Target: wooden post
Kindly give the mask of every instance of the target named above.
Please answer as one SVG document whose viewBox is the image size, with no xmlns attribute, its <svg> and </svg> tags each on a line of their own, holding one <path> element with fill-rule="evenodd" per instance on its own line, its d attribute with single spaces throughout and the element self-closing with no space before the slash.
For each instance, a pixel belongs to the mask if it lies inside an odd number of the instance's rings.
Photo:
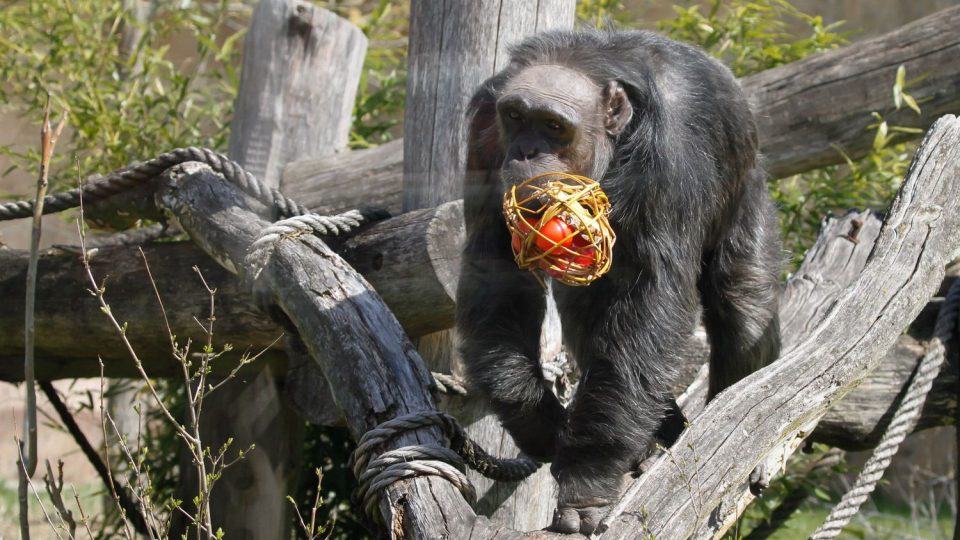
<svg viewBox="0 0 960 540">
<path fill-rule="evenodd" d="M 466 136 L 465 113 L 470 97 L 480 83 L 504 67 L 509 61 L 508 46 L 535 32 L 555 28 L 572 28 L 576 3 L 572 0 L 542 0 L 538 2 L 521 2 L 513 0 L 486 0 L 467 2 L 456 0 L 413 0 L 409 36 L 409 64 L 405 121 L 403 209 L 407 211 L 433 206 L 460 198 L 466 158 Z M 500 524 L 519 530 L 537 529 L 548 525 L 555 505 L 555 485 L 546 466 L 521 484 L 494 483 L 471 471 L 469 477 L 478 490 L 478 513 L 488 515 Z M 496 419 L 475 397 L 446 399 L 441 405 L 459 418 L 470 436 L 495 455 L 514 456 L 518 451 Z M 462 375 L 462 366 L 454 353 L 452 332 L 442 332 L 420 339 L 419 350 L 430 369 Z"/>
<path fill-rule="evenodd" d="M 331 13 L 300 0 L 261 0 L 254 12 L 245 45 L 241 82 L 230 139 L 229 155 L 268 186 L 277 188 L 283 165 L 296 158 L 328 155 L 346 147 L 353 104 L 367 46 L 367 39 L 357 27 Z M 237 378 L 212 396 L 204 408 L 201 427 L 204 444 L 216 449 L 232 436 L 231 455 L 255 443 L 256 449 L 226 472 L 215 488 L 211 509 L 215 527 L 221 527 L 230 539 L 286 538 L 291 521 L 286 496 L 296 490 L 304 421 L 281 401 L 276 379 L 284 375 L 268 367 L 249 377 Z"/>
</svg>

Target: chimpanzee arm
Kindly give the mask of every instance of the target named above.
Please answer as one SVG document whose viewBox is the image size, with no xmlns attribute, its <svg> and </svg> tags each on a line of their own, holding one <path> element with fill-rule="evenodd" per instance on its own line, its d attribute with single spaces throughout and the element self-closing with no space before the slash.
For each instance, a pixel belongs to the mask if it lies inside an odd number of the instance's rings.
<svg viewBox="0 0 960 540">
<path fill-rule="evenodd" d="M 564 410 L 543 377 L 539 361 L 539 341 L 545 310 L 545 290 L 528 272 L 520 270 L 510 256 L 508 236 L 502 219 L 474 229 L 467 242 L 457 294 L 457 324 L 461 353 L 466 365 L 469 383 L 487 397 L 492 407 L 523 452 L 538 460 L 548 461 L 553 458 L 556 434 L 563 419 Z"/>
<path fill-rule="evenodd" d="M 674 378 L 678 354 L 696 324 L 698 305 L 696 286 L 697 262 L 691 255 L 649 253 L 636 262 L 622 256 L 609 275 L 587 288 L 559 287 L 557 299 L 566 335 L 573 354 L 584 373 L 575 398 L 568 411 L 568 424 L 561 434 L 553 469 L 560 486 L 558 509 L 554 527 L 563 532 L 591 532 L 604 508 L 619 497 L 622 480 L 633 464 L 638 452 L 648 448 L 659 425 L 670 406 L 670 388 Z"/>
</svg>

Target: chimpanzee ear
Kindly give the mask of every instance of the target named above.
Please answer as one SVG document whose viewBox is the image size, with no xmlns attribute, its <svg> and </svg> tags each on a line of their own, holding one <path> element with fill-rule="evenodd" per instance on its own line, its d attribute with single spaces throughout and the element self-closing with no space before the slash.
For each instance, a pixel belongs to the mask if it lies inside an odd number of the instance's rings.
<svg viewBox="0 0 960 540">
<path fill-rule="evenodd" d="M 625 90 L 619 81 L 609 81 L 603 90 L 603 102 L 605 118 L 605 128 L 608 134 L 612 136 L 617 136 L 624 130 L 632 118 L 633 113 L 633 109 Z"/>
</svg>

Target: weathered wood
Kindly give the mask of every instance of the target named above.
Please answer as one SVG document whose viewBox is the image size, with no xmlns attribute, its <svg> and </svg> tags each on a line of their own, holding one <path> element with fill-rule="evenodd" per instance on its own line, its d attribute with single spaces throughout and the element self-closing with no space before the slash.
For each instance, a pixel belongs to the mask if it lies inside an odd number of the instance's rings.
<svg viewBox="0 0 960 540">
<path fill-rule="evenodd" d="M 42 380 L 100 376 L 98 357 L 103 359 L 108 377 L 139 377 L 117 334 L 105 321 L 95 300 L 88 292 L 89 285 L 78 254 L 51 250 L 40 257 L 37 305 L 37 356 L 43 360 L 37 364 L 37 377 Z M 281 329 L 265 319 L 233 277 L 195 247 L 176 244 L 153 244 L 143 248 L 174 331 L 181 340 L 191 339 L 196 343 L 202 342 L 202 332 L 192 317 L 203 318 L 208 309 L 206 293 L 192 267 L 197 267 L 208 282 L 217 289 L 218 313 L 216 344 L 232 343 L 240 351 L 248 349 L 255 351 L 267 346 L 281 335 Z M 169 338 L 161 323 L 162 316 L 137 248 L 128 247 L 99 248 L 89 260 L 94 274 L 106 281 L 106 297 L 119 321 L 129 323 L 127 336 L 142 356 L 151 377 L 181 377 L 182 370 L 170 355 Z M 22 380 L 23 304 L 11 301 L 0 313 L 0 380 L 16 382 Z M 27 255 L 25 251 L 0 249 L 0 298 L 19 298 L 23 296 Z M 262 363 L 286 364 L 281 351 L 277 349 L 262 359 Z M 226 370 L 239 356 L 228 355 L 215 369 Z"/>
<path fill-rule="evenodd" d="M 412 4 L 409 38 L 407 99 L 404 118 L 403 211 L 410 211 L 460 199 L 466 159 L 466 109 L 473 92 L 486 79 L 505 66 L 509 58 L 507 45 L 540 30 L 573 27 L 575 2 L 571 0 L 542 0 L 538 2 L 519 2 L 508 0 L 481 0 L 470 2 L 454 0 L 415 0 Z M 546 466 L 520 484 L 495 483 L 472 471 L 467 474 L 478 490 L 477 511 L 508 527 L 525 530 L 541 528 L 549 523 L 555 503 L 555 483 Z M 442 405 L 459 419 L 470 437 L 497 455 L 516 455 L 518 450 L 483 401 L 474 396 L 444 400 Z M 454 347 L 455 338 L 452 331 L 422 337 L 417 347 L 430 369 L 462 376 L 463 368 Z M 547 341 L 560 341 L 558 335 Z"/>
<path fill-rule="evenodd" d="M 462 211 L 459 201 L 373 224 L 349 240 L 334 247 L 374 285 L 412 338 L 452 326 L 453 306 L 462 237 Z M 104 359 L 106 377 L 133 377 L 138 376 L 115 332 L 105 324 L 99 306 L 87 292 L 88 285 L 78 254 L 53 248 L 40 256 L 37 313 L 38 358 L 37 377 L 41 380 L 78 377 L 95 377 L 100 374 L 97 357 Z M 197 342 L 203 336 L 193 319 L 208 310 L 206 294 L 193 267 L 197 267 L 208 282 L 217 289 L 216 344 L 231 343 L 239 351 L 258 351 L 273 344 L 283 331 L 252 304 L 248 290 L 191 242 L 150 244 L 143 248 L 175 334 Z M 136 246 L 99 247 L 90 259 L 95 275 L 107 277 L 107 297 L 121 320 L 129 323 L 128 336 L 139 352 L 149 374 L 155 377 L 180 377 L 180 366 L 170 358 L 165 327 L 156 324 L 160 313 Z M 23 305 L 14 302 L 0 313 L 0 380 L 15 382 L 22 380 L 23 330 Z M 0 248 L 0 298 L 23 297 L 28 252 Z M 282 368 L 286 363 L 278 343 L 258 363 L 244 368 L 247 373 L 266 363 Z M 214 372 L 224 374 L 231 369 L 228 360 L 214 365 Z M 61 307 L 71 305 L 69 314 Z"/>
<path fill-rule="evenodd" d="M 789 349 L 814 328 L 832 308 L 838 296 L 860 276 L 880 232 L 881 221 L 875 213 L 863 211 L 825 219 L 817 241 L 808 252 L 800 268 L 791 276 L 786 285 L 781 316 L 784 348 Z M 876 368 L 865 377 L 863 381 L 829 409 L 810 437 L 811 441 L 825 443 L 848 450 L 861 450 L 874 447 L 891 417 L 896 401 L 905 389 L 914 370 L 925 352 L 923 342 L 931 337 L 942 298 L 935 297 L 925 307 Z M 957 339 L 947 344 L 948 362 L 935 382 L 914 431 L 953 423 L 956 409 L 957 367 L 958 357 Z M 706 397 L 706 370 L 698 372 L 688 367 L 684 372 L 695 373 L 696 380 L 689 377 L 682 384 L 686 389 L 682 409 L 688 419 L 695 419 L 704 409 Z M 700 366 L 709 351 L 704 335 L 699 335 L 685 366 Z M 947 268 L 945 283 L 951 283 L 960 267 Z M 946 289 L 942 285 L 938 294 L 945 294 Z"/>
<path fill-rule="evenodd" d="M 854 285 L 844 290 L 819 324 L 782 355 L 778 362 L 742 380 L 712 401 L 669 452 L 629 489 L 603 538 L 636 538 L 638 529 L 661 538 L 685 538 L 706 526 L 708 531 L 722 530 L 726 508 L 715 509 L 724 501 L 733 507 L 747 499 L 746 479 L 753 468 L 763 460 L 772 470 L 796 448 L 831 404 L 842 397 L 879 363 L 880 359 L 940 285 L 946 263 L 960 250 L 960 185 L 955 181 L 960 173 L 960 122 L 953 116 L 942 117 L 929 132 L 892 207 L 865 269 Z M 716 429 L 727 424 L 738 426 L 735 430 Z"/>
<path fill-rule="evenodd" d="M 228 155 L 270 188 L 279 188 L 281 168 L 294 158 L 305 155 L 325 155 L 347 146 L 353 105 L 368 41 L 360 30 L 347 21 L 304 0 L 261 0 L 255 9 L 245 41 L 241 80 L 233 117 Z M 255 443 L 256 449 L 224 473 L 217 483 L 210 503 L 214 526 L 222 528 L 228 537 L 251 538 L 284 538 L 290 535 L 291 507 L 285 499 L 297 486 L 304 423 L 281 401 L 277 381 L 284 374 L 265 369 L 250 379 L 232 379 L 205 403 L 200 433 L 206 445 L 216 449 L 232 438 L 233 449 L 244 449 Z M 226 238 L 192 235 L 211 253 L 229 245 Z M 185 474 L 184 485 L 196 485 Z M 287 394 L 296 402 L 297 394 Z"/>
<path fill-rule="evenodd" d="M 319 213 L 336 213 L 364 206 L 377 206 L 385 209 L 395 216 L 402 213 L 403 153 L 403 140 L 399 139 L 374 148 L 339 152 L 331 156 L 302 158 L 287 165 L 282 173 L 284 193 Z"/>
<path fill-rule="evenodd" d="M 884 35 L 744 78 L 741 83 L 754 102 L 766 168 L 773 179 L 843 161 L 838 148 L 853 158 L 862 157 L 870 148 L 875 134 L 865 127 L 875 121 L 871 112 L 882 112 L 892 124 L 926 129 L 939 115 L 960 110 L 960 37 L 954 30 L 960 23 L 960 7 L 954 7 L 929 16 Z M 401 141 L 393 141 L 388 148 L 347 152 L 323 158 L 307 154 L 284 170 L 284 187 L 310 205 L 316 205 L 327 211 L 342 211 L 362 205 L 378 204 L 396 210 L 400 205 L 404 163 L 400 151 Z M 924 113 L 920 117 L 905 107 L 900 111 L 893 111 L 891 91 L 897 66 L 906 66 L 908 78 L 925 77 L 909 86 L 908 91 L 919 100 Z M 437 121 L 441 124 L 451 124 L 458 116 Z M 464 97 L 469 97 L 472 88 L 464 91 Z M 420 130 L 409 132 L 419 136 Z"/>
<path fill-rule="evenodd" d="M 337 248 L 341 255 L 372 284 L 377 291 L 387 302 L 396 317 L 401 320 L 405 330 L 410 336 L 419 336 L 451 326 L 454 314 L 456 286 L 459 272 L 460 249 L 464 241 L 462 205 L 459 200 L 435 207 L 407 213 L 399 217 L 377 224 L 349 239 Z"/>
<path fill-rule="evenodd" d="M 960 111 L 960 31 L 960 6 L 955 6 L 920 19 L 884 35 L 763 72 L 743 80 L 744 87 L 755 100 L 762 151 L 768 158 L 765 166 L 774 178 L 844 161 L 841 151 L 854 159 L 864 155 L 871 149 L 874 132 L 866 128 L 875 121 L 871 112 L 881 112 L 890 124 L 926 129 L 941 115 Z M 924 115 L 918 116 L 906 106 L 896 112 L 892 103 L 892 89 L 897 69 L 901 65 L 905 66 L 908 79 L 923 78 L 906 89 L 920 104 Z"/>
<path fill-rule="evenodd" d="M 367 282 L 318 238 L 310 235 L 280 239 L 258 269 L 245 267 L 246 249 L 266 223 L 260 219 L 247 200 L 221 178 L 211 173 L 205 166 L 194 164 L 183 176 L 174 176 L 162 196 L 163 205 L 175 215 L 181 227 L 208 249 L 211 256 L 246 275 L 257 270 L 257 288 L 272 299 L 296 328 L 310 356 L 320 365 L 353 437 L 357 438 L 377 424 L 393 416 L 436 409 L 428 390 L 432 378 L 399 324 Z M 452 485 L 432 476 L 397 482 L 384 490 L 380 508 L 390 531 L 413 538 L 465 538 L 476 516 Z M 386 443 L 381 451 L 413 444 L 444 445 L 443 437 L 435 428 L 407 432 Z"/>
<path fill-rule="evenodd" d="M 346 148 L 357 89 L 368 42 L 360 29 L 332 13 L 305 2 L 289 0 L 261 0 L 255 9 L 250 30 L 245 39 L 240 88 L 232 121 L 229 155 L 269 186 L 281 187 L 280 174 L 287 163 L 305 156 L 323 156 Z"/>
<path fill-rule="evenodd" d="M 432 209 L 413 212 L 375 224 L 347 242 L 332 246 L 373 285 L 412 338 L 451 325 L 462 232 L 459 202 Z M 38 314 L 38 348 L 44 361 L 38 364 L 38 378 L 45 380 L 99 375 L 99 357 L 103 358 L 107 377 L 131 377 L 136 375 L 114 332 L 104 325 L 99 309 L 87 292 L 79 256 L 53 249 L 41 257 Z M 204 290 L 192 268 L 197 266 L 207 281 L 217 288 L 217 344 L 230 343 L 239 351 L 258 351 L 276 341 L 283 331 L 258 311 L 236 279 L 190 243 L 162 243 L 144 247 L 175 335 L 196 341 L 202 337 L 193 319 L 207 310 Z M 880 227 L 869 213 L 851 213 L 842 217 L 828 219 L 801 269 L 789 281 L 785 292 L 792 311 L 783 313 L 785 341 L 789 343 L 808 330 L 833 298 L 860 274 Z M 851 450 L 875 444 L 878 420 L 885 417 L 923 352 L 919 342 L 929 337 L 939 302 L 935 298 L 864 382 L 828 411 L 811 438 Z M 135 247 L 99 248 L 90 261 L 96 274 L 108 277 L 107 295 L 115 312 L 129 325 L 128 333 L 152 377 L 180 377 L 180 367 L 168 357 L 166 331 L 154 323 L 160 314 L 152 294 L 143 294 L 147 276 Z M 19 382 L 22 377 L 22 305 L 0 311 L 0 354 L 0 380 Z M 954 414 L 956 366 L 938 377 L 917 429 L 940 425 Z M 24 251 L 0 250 L 0 297 L 22 297 L 28 255 Z M 311 390 L 300 395 L 311 395 L 316 404 L 302 411 L 308 420 L 324 425 L 341 423 L 339 412 L 326 409 L 329 393 Z M 701 333 L 681 370 L 687 373 L 677 391 L 689 386 L 709 350 Z M 288 363 L 278 343 L 254 365 L 245 367 L 244 373 L 250 373 L 269 363 L 280 374 Z M 290 377 L 305 388 L 323 388 L 324 382 L 300 368 Z M 706 387 L 689 395 L 688 416 L 692 418 L 702 410 Z M 225 374 L 238 354 L 214 365 L 215 372 Z M 854 220 L 859 221 L 857 243 L 847 239 Z M 957 277 L 949 274 L 938 295 Z M 64 316 L 62 305 L 73 306 L 69 316 Z"/>
</svg>

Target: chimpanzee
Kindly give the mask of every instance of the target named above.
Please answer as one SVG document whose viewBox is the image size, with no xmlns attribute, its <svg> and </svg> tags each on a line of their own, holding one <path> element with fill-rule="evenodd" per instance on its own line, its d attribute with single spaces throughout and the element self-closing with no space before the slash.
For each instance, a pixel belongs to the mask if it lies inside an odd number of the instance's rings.
<svg viewBox="0 0 960 540">
<path fill-rule="evenodd" d="M 554 531 L 591 533 L 604 509 L 619 496 L 623 476 L 647 449 L 670 405 L 670 389 L 680 351 L 702 316 L 711 343 L 710 396 L 777 358 L 780 346 L 778 312 L 781 251 L 776 216 L 759 162 L 756 127 L 748 102 L 731 71 L 698 49 L 649 32 L 552 32 L 534 36 L 514 47 L 509 65 L 482 85 L 472 99 L 469 114 L 468 163 L 464 191 L 467 236 L 457 297 L 457 326 L 470 383 L 484 394 L 523 453 L 550 462 L 560 488 Z M 565 344 L 583 371 L 577 394 L 567 410 L 556 398 L 541 374 L 538 349 L 546 291 L 533 275 L 515 264 L 502 210 L 502 196 L 509 187 L 537 174 L 561 170 L 596 179 L 611 200 L 610 222 L 617 235 L 611 271 L 586 288 L 553 283 Z"/>
</svg>

